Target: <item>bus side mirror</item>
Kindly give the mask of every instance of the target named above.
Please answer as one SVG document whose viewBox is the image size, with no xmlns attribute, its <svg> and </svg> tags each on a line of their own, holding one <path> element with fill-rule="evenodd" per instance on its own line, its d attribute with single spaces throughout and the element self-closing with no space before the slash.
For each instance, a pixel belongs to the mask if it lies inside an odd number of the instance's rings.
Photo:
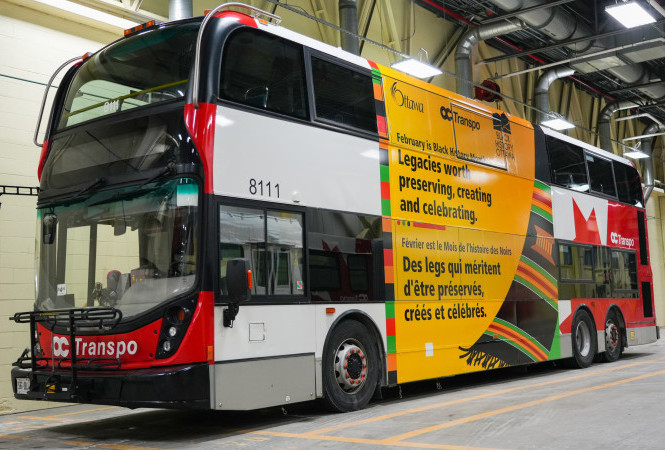
<svg viewBox="0 0 665 450">
<path fill-rule="evenodd" d="M 227 289 L 229 300 L 229 304 L 223 315 L 224 327 L 233 327 L 233 322 L 239 311 L 239 305 L 246 302 L 250 299 L 253 280 L 252 279 L 252 273 L 249 267 L 249 260 L 242 258 L 234 258 L 227 261 L 226 274 Z"/>
<path fill-rule="evenodd" d="M 54 243 L 57 229 L 57 215 L 50 213 L 44 216 L 42 223 L 42 240 L 43 244 L 50 245 Z"/>
<path fill-rule="evenodd" d="M 250 298 L 252 285 L 252 278 L 251 271 L 249 268 L 249 260 L 242 258 L 233 258 L 228 261 L 227 264 L 226 274 L 229 299 L 232 303 L 237 303 L 239 304 L 247 302 Z"/>
</svg>

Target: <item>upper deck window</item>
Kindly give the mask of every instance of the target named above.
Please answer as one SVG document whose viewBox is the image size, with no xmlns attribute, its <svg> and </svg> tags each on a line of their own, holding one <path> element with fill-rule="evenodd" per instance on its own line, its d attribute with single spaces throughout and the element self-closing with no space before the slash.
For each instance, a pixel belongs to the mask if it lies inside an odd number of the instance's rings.
<svg viewBox="0 0 665 450">
<path fill-rule="evenodd" d="M 312 74 L 314 90 L 316 115 L 319 120 L 374 133 L 378 132 L 377 127 L 373 86 L 371 76 L 351 69 L 316 57 L 312 57 Z"/>
<path fill-rule="evenodd" d="M 586 159 L 589 175 L 591 191 L 601 193 L 609 196 L 616 197 L 616 193 L 611 160 L 603 158 L 587 153 L 586 155 Z"/>
<path fill-rule="evenodd" d="M 634 206 L 643 207 L 643 198 L 640 177 L 637 171 L 634 167 L 614 161 L 613 163 L 617 189 L 617 193 L 620 201 Z"/>
<path fill-rule="evenodd" d="M 243 29 L 233 34 L 229 39 L 224 50 L 220 86 L 220 94 L 221 98 L 266 110 L 303 119 L 308 119 L 308 112 L 303 54 L 301 46 L 272 35 L 251 29 Z"/>
<path fill-rule="evenodd" d="M 567 187 L 580 192 L 588 192 L 589 188 L 584 158 L 584 152 L 582 148 L 568 143 L 564 141 L 547 136 L 546 138 L 553 184 Z"/>
<path fill-rule="evenodd" d="M 103 49 L 84 62 L 73 78 L 66 95 L 58 124 L 59 129 L 100 117 L 151 104 L 184 97 L 190 73 L 197 33 L 200 26 L 200 22 L 189 22 L 147 31 L 121 40 Z"/>
</svg>

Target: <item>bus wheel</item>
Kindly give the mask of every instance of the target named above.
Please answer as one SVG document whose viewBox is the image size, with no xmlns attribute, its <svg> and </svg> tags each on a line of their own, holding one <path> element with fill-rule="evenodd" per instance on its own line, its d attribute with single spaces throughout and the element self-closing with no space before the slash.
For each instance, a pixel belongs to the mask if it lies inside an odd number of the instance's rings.
<svg viewBox="0 0 665 450">
<path fill-rule="evenodd" d="M 571 337 L 572 343 L 572 348 L 574 359 L 574 365 L 579 368 L 585 368 L 591 365 L 595 355 L 597 347 L 595 328 L 591 317 L 587 311 L 581 309 L 576 314 L 573 321 Z"/>
<path fill-rule="evenodd" d="M 616 361 L 620 358 L 623 348 L 622 344 L 621 331 L 619 327 L 619 321 L 615 312 L 613 311 L 609 313 L 609 314 L 605 324 L 605 351 L 603 354 L 603 360 L 607 362 L 612 362 Z"/>
<path fill-rule="evenodd" d="M 349 320 L 342 323 L 333 330 L 324 349 L 322 369 L 323 373 L 323 388 L 324 400 L 330 409 L 337 412 L 345 412 L 360 409 L 366 406 L 372 397 L 378 380 L 379 370 L 378 350 L 375 341 L 367 329 L 359 321 Z"/>
</svg>

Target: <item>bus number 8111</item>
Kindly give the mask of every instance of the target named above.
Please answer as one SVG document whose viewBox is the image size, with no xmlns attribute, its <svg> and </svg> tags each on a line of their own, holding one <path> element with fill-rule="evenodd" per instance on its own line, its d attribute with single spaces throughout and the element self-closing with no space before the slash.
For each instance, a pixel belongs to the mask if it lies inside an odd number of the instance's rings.
<svg viewBox="0 0 665 450">
<path fill-rule="evenodd" d="M 280 198 L 279 184 L 273 184 L 269 181 L 264 183 L 264 180 L 257 180 L 254 178 L 249 179 L 249 193 L 252 195 L 256 195 L 272 197 Z"/>
</svg>

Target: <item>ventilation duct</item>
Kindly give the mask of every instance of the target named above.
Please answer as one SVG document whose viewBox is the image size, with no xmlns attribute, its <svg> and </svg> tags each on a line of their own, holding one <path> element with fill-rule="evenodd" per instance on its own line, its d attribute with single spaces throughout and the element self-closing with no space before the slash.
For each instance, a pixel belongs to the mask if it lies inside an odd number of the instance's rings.
<svg viewBox="0 0 665 450">
<path fill-rule="evenodd" d="M 654 174 L 653 151 L 653 145 L 657 137 L 645 137 L 640 141 L 640 150 L 649 156 L 648 158 L 644 158 L 643 169 L 644 197 L 645 206 L 654 188 Z M 643 132 L 643 134 L 647 135 L 656 133 L 660 131 L 665 131 L 659 124 L 653 123 L 646 128 Z"/>
<path fill-rule="evenodd" d="M 627 47 L 624 53 L 616 52 L 572 65 L 575 70 L 584 73 L 605 70 L 623 82 L 630 85 L 647 83 L 652 77 L 640 64 L 631 64 L 664 56 L 660 54 L 664 51 L 660 45 L 659 51 L 652 51 L 644 52 L 644 48 Z M 592 29 L 562 8 L 544 7 L 515 16 L 530 26 L 557 41 L 576 39 L 592 36 Z M 602 42 L 590 40 L 566 46 L 576 53 L 591 53 L 617 47 L 616 39 L 609 39 Z M 521 9 L 537 7 L 546 4 L 545 0 L 488 0 L 494 5 L 508 12 L 514 12 Z M 639 89 L 643 94 L 655 99 L 665 96 L 665 86 L 658 85 Z M 639 42 L 645 39 L 642 35 L 638 40 L 631 34 L 632 38 L 623 38 L 635 42 Z"/>
<path fill-rule="evenodd" d="M 569 68 L 561 67 L 551 69 L 543 74 L 538 80 L 535 90 L 535 106 L 538 111 L 538 124 L 549 118 L 546 113 L 550 111 L 549 98 L 549 88 L 553 82 L 560 78 L 564 78 L 573 74 L 574 70 Z"/>
<path fill-rule="evenodd" d="M 456 89 L 458 93 L 468 98 L 472 98 L 472 82 L 471 55 L 472 49 L 480 42 L 498 36 L 510 33 L 527 27 L 521 21 L 515 21 L 515 23 L 509 22 L 501 22 L 477 27 L 469 29 L 461 38 L 455 53 L 455 70 L 457 75 L 456 84 Z"/>
<path fill-rule="evenodd" d="M 636 103 L 629 101 L 614 101 L 607 104 L 600 112 L 598 120 L 598 131 L 600 138 L 600 146 L 602 149 L 612 153 L 613 151 L 612 146 L 610 120 L 612 115 L 618 111 L 638 107 Z"/>
</svg>

